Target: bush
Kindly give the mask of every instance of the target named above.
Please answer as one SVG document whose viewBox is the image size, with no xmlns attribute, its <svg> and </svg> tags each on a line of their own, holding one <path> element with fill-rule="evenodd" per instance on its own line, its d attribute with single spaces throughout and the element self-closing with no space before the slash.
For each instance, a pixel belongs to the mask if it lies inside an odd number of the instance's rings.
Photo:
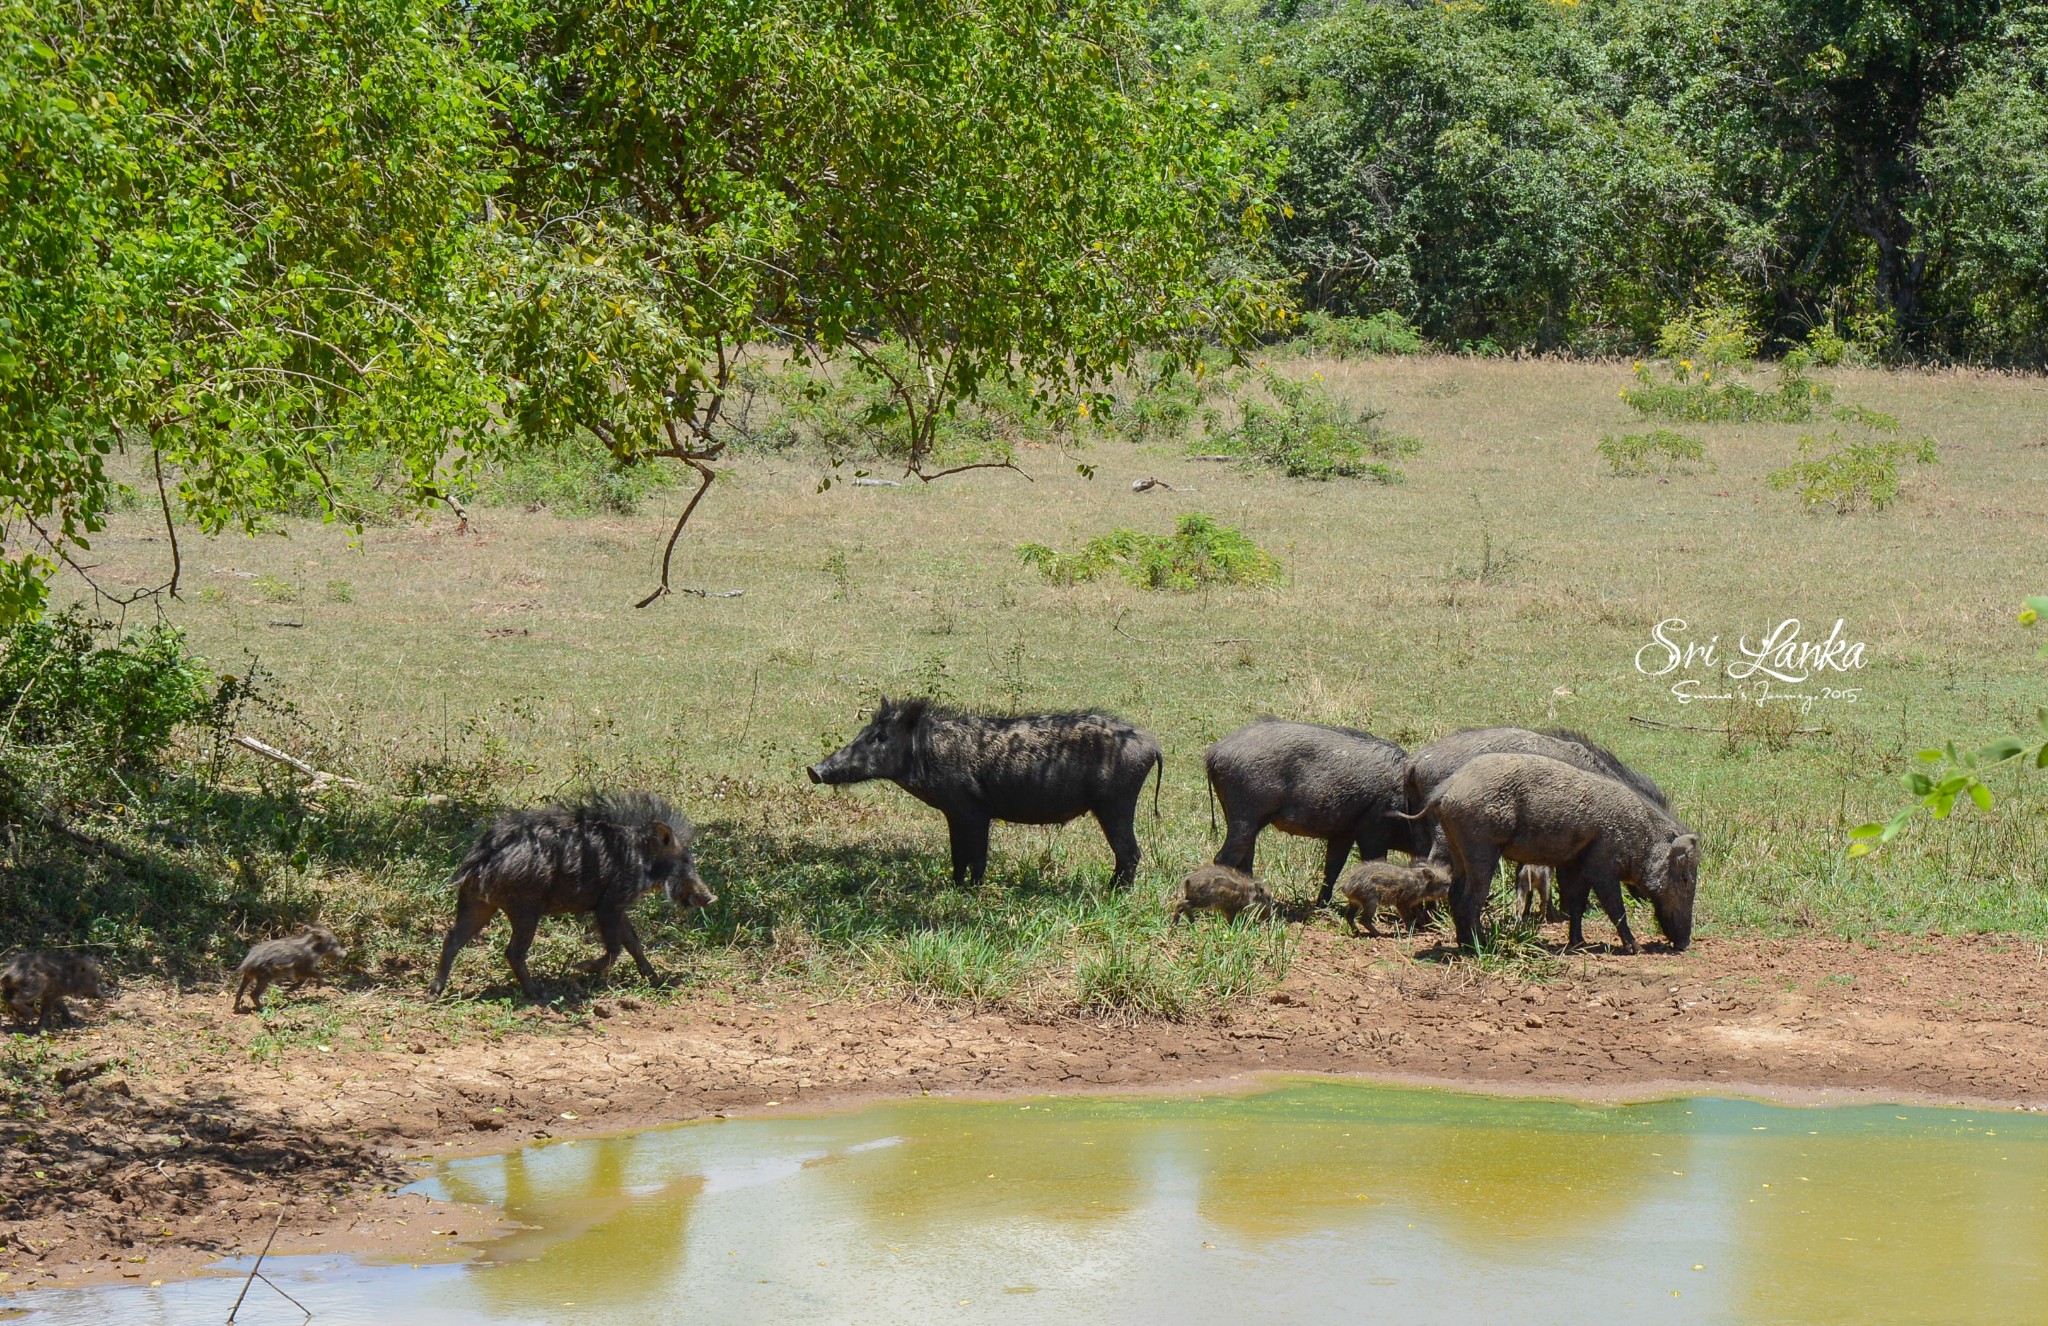
<svg viewBox="0 0 2048 1326">
<path fill-rule="evenodd" d="M 1647 433 L 1605 437 L 1596 447 L 1597 453 L 1607 460 L 1614 475 L 1621 476 L 1636 476 L 1662 472 L 1685 472 L 1687 466 L 1704 462 L 1703 442 L 1668 429 L 1658 429 Z"/>
<path fill-rule="evenodd" d="M 1316 312 L 1305 313 L 1301 319 L 1303 332 L 1291 345 L 1297 351 L 1308 350 L 1341 359 L 1381 354 L 1402 355 L 1423 353 L 1430 347 L 1419 329 L 1393 310 L 1383 310 L 1365 318 L 1348 317 Z"/>
<path fill-rule="evenodd" d="M 183 633 L 162 624 L 99 643 L 109 624 L 91 620 L 76 606 L 55 617 L 17 625 L 0 638 L 0 742 L 29 746 L 68 747 L 82 759 L 119 766 L 153 764 L 167 747 L 177 726 L 199 718 L 208 711 L 210 673 L 185 651 Z"/>
<path fill-rule="evenodd" d="M 1715 365 L 1681 358 L 1671 367 L 1669 380 L 1660 380 L 1650 365 L 1638 363 L 1634 370 L 1639 386 L 1621 390 L 1621 398 L 1633 409 L 1649 417 L 1696 422 L 1740 422 L 1744 421 L 1807 422 L 1832 401 L 1832 389 L 1806 376 L 1804 370 L 1812 361 L 1803 351 L 1796 351 L 1781 361 L 1776 389 L 1761 392 L 1723 370 L 1717 383 Z"/>
<path fill-rule="evenodd" d="M 1910 442 L 1891 437 L 1860 443 L 1843 443 L 1839 431 L 1831 431 L 1825 438 L 1802 434 L 1798 441 L 1799 460 L 1769 475 L 1767 481 L 1772 490 L 1796 489 L 1809 510 L 1827 507 L 1842 515 L 1866 506 L 1872 511 L 1885 509 L 1897 498 L 1901 486 L 1900 463 L 1909 459 L 1923 465 L 1937 462 L 1935 441 L 1927 436 Z"/>
<path fill-rule="evenodd" d="M 1748 363 L 1756 357 L 1761 339 L 1745 313 L 1724 305 L 1704 305 L 1696 307 L 1666 321 L 1659 329 L 1658 344 L 1660 354 L 1673 361 L 1690 361 L 1701 365 L 1730 366 Z"/>
<path fill-rule="evenodd" d="M 1138 588 L 1186 591 L 1210 585 L 1260 585 L 1277 583 L 1282 573 L 1279 563 L 1235 527 L 1219 525 L 1207 515 L 1182 515 L 1172 536 L 1157 535 L 1121 528 L 1090 541 L 1079 553 L 1065 554 L 1039 543 L 1020 544 L 1018 551 L 1024 563 L 1035 567 L 1053 584 L 1067 585 L 1094 580 L 1113 569 Z"/>
<path fill-rule="evenodd" d="M 1403 476 L 1391 461 L 1419 453 L 1422 444 L 1413 438 L 1388 432 L 1380 426 L 1381 410 L 1354 410 L 1332 397 L 1317 381 L 1292 380 L 1267 371 L 1261 380 L 1273 403 L 1243 399 L 1239 424 L 1228 432 L 1203 442 L 1214 453 L 1237 457 L 1249 464 L 1271 466 L 1292 477 L 1326 480 L 1335 477 L 1370 478 L 1383 483 L 1397 482 Z"/>
<path fill-rule="evenodd" d="M 1183 437 L 1199 415 L 1204 402 L 1217 387 L 1218 379 L 1207 372 L 1211 365 L 1209 353 L 1221 359 L 1221 351 L 1210 351 L 1191 373 L 1177 358 L 1156 352 L 1145 355 L 1132 371 L 1119 380 L 1115 392 L 1098 413 L 1096 423 L 1103 430 L 1135 443 Z"/>
<path fill-rule="evenodd" d="M 530 450 L 508 460 L 498 472 L 484 481 L 479 495 L 491 505 L 549 510 L 565 517 L 598 514 L 632 515 L 647 498 L 679 483 L 679 472 L 670 464 L 651 459 L 621 464 L 595 436 L 581 432 L 559 446 Z"/>
</svg>

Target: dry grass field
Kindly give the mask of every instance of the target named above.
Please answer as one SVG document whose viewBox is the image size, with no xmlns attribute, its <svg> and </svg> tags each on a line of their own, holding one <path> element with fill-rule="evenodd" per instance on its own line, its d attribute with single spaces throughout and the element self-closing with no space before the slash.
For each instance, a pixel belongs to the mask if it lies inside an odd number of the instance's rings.
<svg viewBox="0 0 2048 1326">
<path fill-rule="evenodd" d="M 1900 502 L 1884 512 L 1818 516 L 1764 482 L 1815 425 L 1678 425 L 1705 442 L 1711 469 L 1685 476 L 1614 478 L 1592 449 L 1603 435 L 1648 428 L 1617 399 L 1627 365 L 1423 358 L 1288 363 L 1424 443 L 1399 484 L 1300 481 L 1191 459 L 1187 442 L 1023 449 L 1021 467 L 893 487 L 818 486 L 823 464 L 800 455 L 740 457 L 724 469 L 679 548 L 675 583 L 740 597 L 675 596 L 642 610 L 676 492 L 619 518 L 483 507 L 465 532 L 451 518 L 366 532 L 292 523 L 281 537 L 187 539 L 185 598 L 169 614 L 218 670 L 264 669 L 289 712 L 251 708 L 244 729 L 381 791 L 302 803 L 279 768 L 239 761 L 224 782 L 257 793 L 183 803 L 180 868 L 234 874 L 267 903 L 236 922 L 253 929 L 317 909 L 351 939 L 367 973 L 416 983 L 448 913 L 443 881 L 482 812 L 614 780 L 669 790 L 705 827 L 705 863 L 722 902 L 700 919 L 642 907 L 660 964 L 683 973 L 779 974 L 824 988 L 864 985 L 1027 1005 L 1180 1012 L 1278 978 L 1287 958 L 1284 930 L 1166 935 L 1161 903 L 1180 875 L 1214 849 L 1199 761 L 1204 744 L 1261 712 L 1364 727 L 1413 746 L 1465 725 L 1504 723 L 1581 728 L 1657 778 L 1704 837 L 1701 933 L 1985 929 L 2048 936 L 2048 779 L 2000 778 L 1997 808 L 1919 830 L 1872 862 L 1845 859 L 1845 828 L 1901 807 L 1897 778 L 1917 748 L 1950 736 L 1969 744 L 2032 727 L 2048 672 L 2013 613 L 2048 577 L 2048 381 L 1977 374 L 1828 371 L 1838 399 L 1885 411 L 1940 442 L 1940 464 L 1911 471 Z M 812 789 L 801 767 L 854 734 L 878 695 L 916 692 L 1003 710 L 1105 706 L 1155 732 L 1167 754 L 1163 819 L 1139 822 L 1147 860 L 1130 898 L 1105 892 L 1109 855 L 1091 821 L 1056 830 L 998 827 L 988 888 L 968 895 L 948 888 L 943 821 L 891 786 Z M 1016 557 L 1027 540 L 1068 549 L 1119 525 L 1165 533 L 1184 511 L 1239 525 L 1285 566 L 1278 588 L 1149 593 L 1114 580 L 1057 588 Z M 1865 668 L 1779 691 L 1856 688 L 1854 702 L 1682 704 L 1634 662 L 1657 622 L 1675 617 L 1727 654 L 1794 618 L 1801 638 L 1863 641 Z M 159 530 L 138 510 L 95 544 L 107 579 L 143 581 L 165 558 Z M 1306 903 L 1319 876 L 1320 844 L 1268 837 L 1261 864 L 1281 895 Z M 580 929 L 548 929 L 535 968 L 553 974 L 594 950 Z M 496 951 L 472 950 L 455 983 L 502 997 L 510 987 Z M 395 801 L 384 793 L 445 793 L 452 805 Z"/>
</svg>

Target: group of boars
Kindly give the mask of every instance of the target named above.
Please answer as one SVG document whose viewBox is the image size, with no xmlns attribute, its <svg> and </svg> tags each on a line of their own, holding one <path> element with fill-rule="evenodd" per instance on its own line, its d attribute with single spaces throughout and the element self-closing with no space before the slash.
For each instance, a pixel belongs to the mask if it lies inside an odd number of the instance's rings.
<svg viewBox="0 0 2048 1326">
<path fill-rule="evenodd" d="M 1523 911 L 1552 919 L 1551 885 L 1577 949 L 1589 900 L 1596 897 L 1629 954 L 1639 950 L 1625 910 L 1624 890 L 1646 900 L 1674 951 L 1689 946 L 1699 860 L 1699 836 L 1675 815 L 1659 786 L 1583 734 L 1499 726 L 1459 731 L 1410 753 L 1392 741 L 1350 728 L 1262 718 L 1214 742 L 1205 755 L 1208 786 L 1224 820 L 1224 840 L 1213 861 L 1188 875 L 1172 905 L 1175 917 L 1279 915 L 1277 903 L 1253 874 L 1257 837 L 1268 827 L 1327 843 L 1319 905 L 1340 897 L 1350 927 L 1372 933 L 1388 910 L 1411 932 L 1439 908 L 1448 911 L 1460 946 L 1478 947 L 1483 913 L 1501 862 L 1515 862 Z M 954 884 L 982 884 L 993 822 L 1052 826 L 1093 814 L 1114 854 L 1113 883 L 1129 887 L 1142 857 L 1134 824 L 1150 779 L 1156 816 L 1165 760 L 1156 740 L 1127 721 L 1096 711 L 1013 716 L 962 714 L 923 699 L 885 700 L 850 743 L 806 771 L 814 784 L 891 781 L 947 818 Z M 525 959 L 543 916 L 592 916 L 605 952 L 584 968 L 602 980 L 624 948 L 650 983 L 659 979 L 627 914 L 638 898 L 659 889 L 680 909 L 717 901 L 696 870 L 691 821 L 667 801 L 649 792 L 600 794 L 578 804 L 508 812 L 487 828 L 453 874 L 457 909 L 430 988 L 440 994 L 462 949 L 502 911 L 512 928 L 504 956 L 528 999 L 542 997 Z M 100 970 L 84 955 L 27 951 L 0 965 L 0 996 L 17 1018 L 46 1028 L 65 1015 L 64 996 L 101 997 Z M 233 1008 L 258 1007 L 274 982 L 298 988 L 346 953 L 329 929 L 310 925 L 295 935 L 256 943 L 241 964 Z"/>
</svg>

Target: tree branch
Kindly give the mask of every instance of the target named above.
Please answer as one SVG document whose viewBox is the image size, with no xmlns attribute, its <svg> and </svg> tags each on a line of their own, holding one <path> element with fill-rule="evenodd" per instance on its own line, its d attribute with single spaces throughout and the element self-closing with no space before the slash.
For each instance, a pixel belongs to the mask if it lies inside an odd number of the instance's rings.
<svg viewBox="0 0 2048 1326">
<path fill-rule="evenodd" d="M 913 466 L 907 473 L 913 475 L 926 484 L 941 478 L 966 471 L 984 469 L 1006 469 L 1018 473 L 1029 482 L 1036 481 L 1011 460 L 1002 460 L 964 464 L 928 474 Z"/>
<path fill-rule="evenodd" d="M 658 586 L 635 605 L 638 609 L 647 607 L 670 593 L 670 576 L 673 553 L 685 526 L 716 477 L 716 472 L 704 461 L 718 454 L 715 449 L 707 453 L 683 452 L 674 457 L 699 472 L 702 477 L 700 485 L 678 518 L 665 547 Z"/>
<path fill-rule="evenodd" d="M 169 542 L 172 562 L 170 579 L 165 589 L 171 598 L 179 599 L 179 586 L 182 569 L 181 551 L 168 499 L 160 452 L 153 444 L 151 448 L 156 480 L 166 533 Z"/>
</svg>

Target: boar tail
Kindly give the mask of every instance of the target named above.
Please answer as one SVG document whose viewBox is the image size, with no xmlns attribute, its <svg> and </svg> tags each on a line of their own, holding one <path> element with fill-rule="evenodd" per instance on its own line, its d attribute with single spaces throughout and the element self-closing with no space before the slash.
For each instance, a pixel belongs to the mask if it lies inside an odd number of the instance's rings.
<svg viewBox="0 0 2048 1326">
<path fill-rule="evenodd" d="M 1155 819 L 1160 818 L 1160 794 L 1163 781 L 1164 760 L 1163 753 L 1155 754 L 1154 781 L 1154 809 Z"/>
</svg>

